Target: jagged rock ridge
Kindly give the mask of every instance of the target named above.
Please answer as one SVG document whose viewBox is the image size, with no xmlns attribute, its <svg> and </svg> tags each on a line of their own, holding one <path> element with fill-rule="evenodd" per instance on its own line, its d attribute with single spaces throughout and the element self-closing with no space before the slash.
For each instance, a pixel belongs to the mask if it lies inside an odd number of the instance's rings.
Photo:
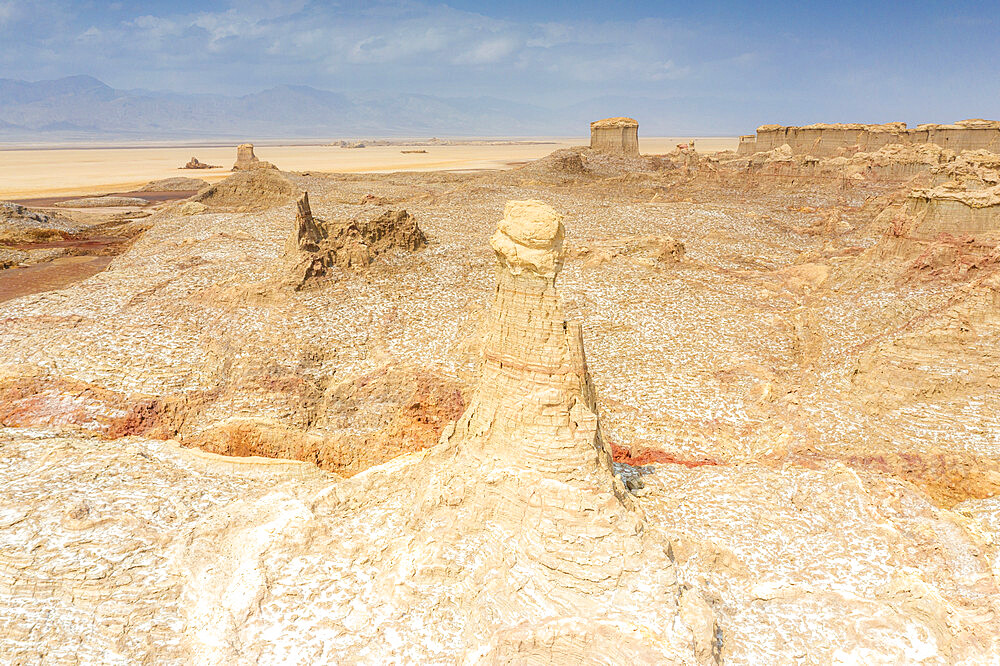
<svg viewBox="0 0 1000 666">
<path fill-rule="evenodd" d="M 404 210 L 387 210 L 368 220 L 351 219 L 327 221 L 313 218 L 307 192 L 297 200 L 295 225 L 285 244 L 284 256 L 291 282 L 299 289 L 309 285 L 328 274 L 330 268 L 357 269 L 368 267 L 378 255 L 394 249 L 412 252 L 424 247 L 427 242 L 415 219 Z"/>
</svg>

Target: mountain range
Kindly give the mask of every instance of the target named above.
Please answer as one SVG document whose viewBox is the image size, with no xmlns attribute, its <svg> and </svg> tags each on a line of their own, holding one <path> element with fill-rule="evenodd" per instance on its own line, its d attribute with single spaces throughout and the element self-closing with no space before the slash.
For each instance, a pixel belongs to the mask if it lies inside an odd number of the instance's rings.
<svg viewBox="0 0 1000 666">
<path fill-rule="evenodd" d="M 189 94 L 140 90 L 117 90 L 90 76 L 75 76 L 36 82 L 0 78 L 0 139 L 18 141 L 116 138 L 125 140 L 198 138 L 275 137 L 285 138 L 335 136 L 413 136 L 429 134 L 452 136 L 522 136 L 569 133 L 543 108 L 486 97 L 449 98 L 412 94 L 345 94 L 303 86 L 285 85 L 238 97 L 210 94 Z M 574 134 L 584 134 L 582 127 Z"/>
<path fill-rule="evenodd" d="M 695 129 L 671 124 L 669 116 L 670 103 L 658 99 L 601 97 L 555 110 L 491 97 L 446 97 L 400 93 L 347 93 L 322 90 L 303 85 L 284 85 L 241 96 L 114 89 L 94 77 L 81 75 L 34 82 L 0 78 L 0 142 L 52 142 L 105 140 L 134 141 L 146 140 L 274 138 L 464 136 L 586 136 L 590 119 L 627 114 L 639 118 L 648 134 L 682 135 Z M 716 107 L 713 100 L 705 105 L 706 111 Z"/>
</svg>

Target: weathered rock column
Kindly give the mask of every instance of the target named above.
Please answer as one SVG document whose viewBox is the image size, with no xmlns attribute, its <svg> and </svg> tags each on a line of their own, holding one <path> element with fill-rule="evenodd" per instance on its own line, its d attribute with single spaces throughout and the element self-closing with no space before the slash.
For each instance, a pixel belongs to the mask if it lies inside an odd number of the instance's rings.
<svg viewBox="0 0 1000 666">
<path fill-rule="evenodd" d="M 624 117 L 615 117 L 595 121 L 590 124 L 591 132 L 591 149 L 602 152 L 632 156 L 639 156 L 638 131 L 638 122 L 632 118 Z"/>
<path fill-rule="evenodd" d="M 254 145 L 250 143 L 244 143 L 237 146 L 237 159 L 231 170 L 235 171 L 252 169 L 254 164 L 260 162 L 254 153 Z"/>
<path fill-rule="evenodd" d="M 484 347 L 482 378 L 471 404 L 457 427 L 472 437 L 466 444 L 481 447 L 484 453 L 561 478 L 573 478 L 587 471 L 605 470 L 610 475 L 610 454 L 602 440 L 596 414 L 596 399 L 585 360 L 581 325 L 566 321 L 554 282 L 564 260 L 562 216 L 540 201 L 515 201 L 507 204 L 503 220 L 490 241 L 498 259 L 496 296 L 490 312 Z"/>
<path fill-rule="evenodd" d="M 434 522 L 440 541 L 447 524 L 458 534 L 487 526 L 510 533 L 519 553 L 545 566 L 550 583 L 564 591 L 613 589 L 623 572 L 635 568 L 641 550 L 642 518 L 633 499 L 613 471 L 610 453 L 601 436 L 594 391 L 584 355 L 581 327 L 566 320 L 554 282 L 564 258 L 562 218 L 552 208 L 540 201 L 509 201 L 491 244 L 497 256 L 497 286 L 485 333 L 481 379 L 463 416 L 442 434 L 442 444 L 432 452 L 436 472 L 422 478 L 427 487 L 416 511 L 420 521 Z"/>
</svg>

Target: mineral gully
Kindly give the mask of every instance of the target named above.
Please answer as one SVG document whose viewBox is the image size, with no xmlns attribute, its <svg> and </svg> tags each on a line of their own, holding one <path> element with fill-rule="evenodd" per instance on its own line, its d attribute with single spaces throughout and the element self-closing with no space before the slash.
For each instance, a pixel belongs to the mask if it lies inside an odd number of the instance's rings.
<svg viewBox="0 0 1000 666">
<path fill-rule="evenodd" d="M 764 126 L 735 152 L 700 154 L 689 144 L 665 155 L 641 155 L 636 120 L 613 118 L 592 123 L 592 143 L 502 171 L 370 174 L 286 173 L 241 144 L 231 177 L 211 185 L 190 178 L 115 198 L 0 206 L 0 279 L 22 283 L 0 301 L 0 662 L 123 664 L 513 663 L 676 664 L 998 664 L 1000 633 L 1000 162 L 995 122 L 964 121 L 952 126 Z M 29 288 L 39 271 L 101 256 L 99 271 Z"/>
</svg>

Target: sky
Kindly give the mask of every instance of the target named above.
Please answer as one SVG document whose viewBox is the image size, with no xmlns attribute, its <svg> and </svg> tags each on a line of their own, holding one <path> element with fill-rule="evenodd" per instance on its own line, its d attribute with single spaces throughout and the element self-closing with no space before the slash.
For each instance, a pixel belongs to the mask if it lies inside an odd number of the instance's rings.
<svg viewBox="0 0 1000 666">
<path fill-rule="evenodd" d="M 0 78 L 39 80 L 79 74 L 95 76 L 114 88 L 245 94 L 287 83 L 338 91 L 392 91 L 452 97 L 487 96 L 557 109 L 602 97 L 627 114 L 631 107 L 688 130 L 731 132 L 766 123 L 801 124 L 816 122 L 948 122 L 971 117 L 1000 118 L 1000 14 L 997 2 L 774 2 L 614 2 L 518 0 L 491 3 L 456 0 L 447 3 L 398 0 L 367 2 L 312 2 L 307 0 L 80 2 L 60 0 L 0 0 Z"/>
</svg>

